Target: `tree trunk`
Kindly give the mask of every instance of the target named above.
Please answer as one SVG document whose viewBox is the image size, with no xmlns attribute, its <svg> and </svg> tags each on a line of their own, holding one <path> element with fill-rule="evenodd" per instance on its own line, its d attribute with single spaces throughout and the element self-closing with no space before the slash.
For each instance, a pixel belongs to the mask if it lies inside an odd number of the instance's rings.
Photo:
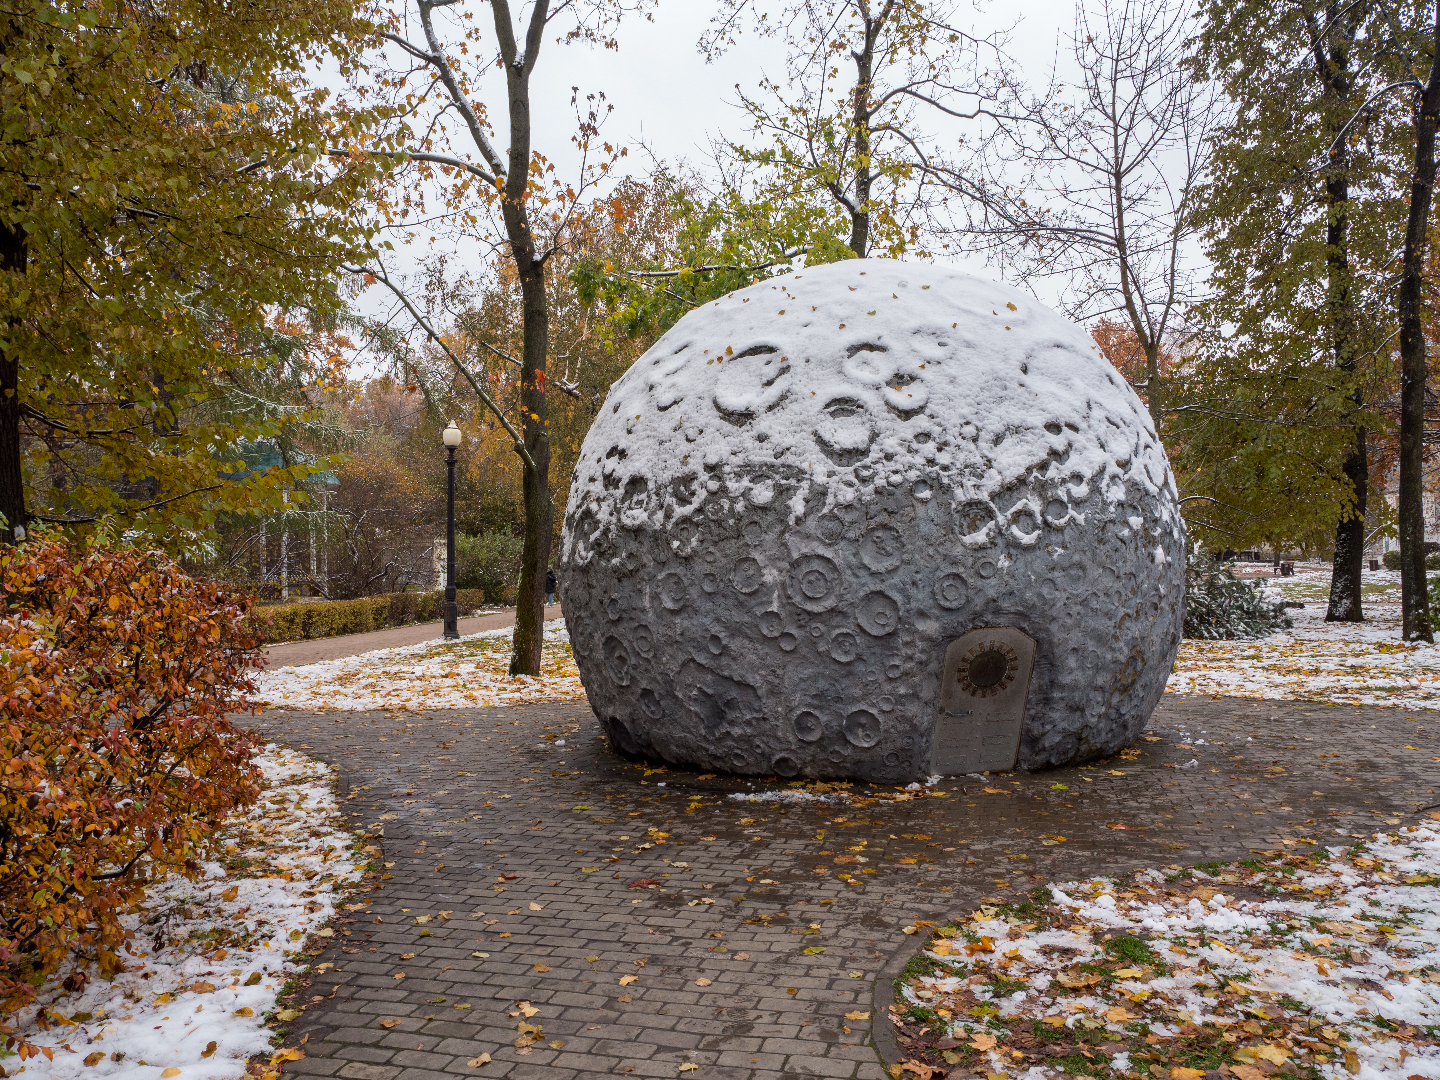
<svg viewBox="0 0 1440 1080">
<path fill-rule="evenodd" d="M 1327 303 L 1336 366 L 1348 375 L 1355 371 L 1354 320 L 1348 258 L 1348 157 L 1342 144 L 1332 151 L 1325 187 L 1327 214 Z M 1357 424 L 1352 445 L 1341 466 L 1353 490 L 1353 503 L 1337 522 L 1330 594 L 1326 621 L 1363 621 L 1361 590 L 1364 546 L 1364 521 L 1368 490 L 1367 432 Z M 1339 104 L 1348 100 L 1350 93 L 1347 50 L 1332 44 L 1327 54 L 1323 41 L 1316 46 L 1317 73 L 1326 97 Z M 1363 394 L 1357 385 L 1352 397 L 1356 412 L 1363 406 Z M 1339 123 L 1333 123 L 1334 135 L 1339 133 Z"/>
<path fill-rule="evenodd" d="M 13 543 L 17 540 L 16 529 L 23 530 L 28 521 L 25 504 L 20 431 L 19 355 L 11 348 L 0 353 L 0 513 L 4 520 L 0 527 L 0 541 Z M 28 262 L 27 241 L 23 228 L 0 225 L 0 271 L 25 274 Z"/>
<path fill-rule="evenodd" d="M 1440 2 L 1436 6 L 1430 75 L 1415 102 L 1415 160 L 1404 245 L 1399 303 L 1401 368 L 1400 465 L 1398 509 L 1401 562 L 1402 627 L 1403 639 L 1433 642 L 1425 571 L 1423 473 L 1427 352 L 1422 323 L 1422 292 L 1427 230 L 1436 170 L 1435 138 L 1440 102 Z"/>
<path fill-rule="evenodd" d="M 869 123 L 870 115 L 870 95 L 873 78 L 874 35 L 878 33 L 879 26 L 866 25 L 865 30 L 865 44 L 861 53 L 851 53 L 857 67 L 853 117 L 856 161 L 854 206 L 851 212 L 852 229 L 849 246 L 857 258 L 865 258 L 868 252 L 870 216 L 868 205 L 871 196 L 872 176 L 869 159 L 871 149 Z"/>
<path fill-rule="evenodd" d="M 550 449 L 546 427 L 546 397 L 543 391 L 548 333 L 548 302 L 543 265 L 532 261 L 520 277 L 524 314 L 524 343 L 521 394 L 525 443 L 536 467 L 525 466 L 523 476 L 525 527 L 510 674 L 540 674 L 544 615 L 544 579 L 550 560 L 553 524 L 553 505 L 549 480 Z"/>
<path fill-rule="evenodd" d="M 1361 594 L 1365 532 L 1364 520 L 1367 500 L 1368 476 L 1367 431 L 1357 427 L 1354 443 L 1342 466 L 1344 474 L 1352 485 L 1355 493 L 1355 500 L 1349 512 L 1337 523 L 1335 548 L 1332 567 L 1332 584 L 1325 621 L 1363 621 Z"/>
<path fill-rule="evenodd" d="M 529 80 L 540 51 L 548 3 L 543 0 L 533 7 L 523 55 L 515 50 L 508 3 L 496 1 L 493 6 L 506 70 L 511 141 L 502 210 L 521 290 L 523 309 L 523 335 L 520 392 L 523 442 L 535 466 L 524 465 L 523 480 L 525 527 L 509 674 L 539 676 L 543 649 L 544 581 L 551 554 L 553 511 L 549 472 L 550 461 L 545 374 L 548 345 L 548 303 L 545 264 L 538 254 L 528 217 L 527 190 L 531 152 L 532 119 Z"/>
<path fill-rule="evenodd" d="M 1156 429 L 1157 435 L 1161 434 L 1160 429 L 1160 421 L 1162 405 L 1162 392 L 1159 355 L 1161 346 L 1157 339 L 1146 342 L 1144 349 L 1146 357 L 1146 403 Z"/>
</svg>

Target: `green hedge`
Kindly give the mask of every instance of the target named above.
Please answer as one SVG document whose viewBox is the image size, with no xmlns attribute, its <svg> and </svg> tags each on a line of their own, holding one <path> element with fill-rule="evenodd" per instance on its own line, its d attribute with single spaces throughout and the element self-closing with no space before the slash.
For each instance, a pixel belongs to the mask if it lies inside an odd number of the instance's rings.
<svg viewBox="0 0 1440 1080">
<path fill-rule="evenodd" d="M 264 639 L 267 643 L 322 638 L 363 632 L 440 619 L 442 614 L 443 591 L 425 593 L 411 592 L 392 593 L 346 601 L 328 601 L 274 605 L 258 609 L 256 615 L 264 627 Z M 457 605 L 462 616 L 487 605 L 484 592 L 478 589 L 457 589 Z"/>
<path fill-rule="evenodd" d="M 1384 553 L 1382 559 L 1384 567 L 1388 570 L 1397 571 L 1401 570 L 1400 559 L 1400 552 L 1397 548 Z M 1433 552 L 1426 555 L 1424 567 L 1428 570 L 1440 570 L 1440 553 Z"/>
</svg>

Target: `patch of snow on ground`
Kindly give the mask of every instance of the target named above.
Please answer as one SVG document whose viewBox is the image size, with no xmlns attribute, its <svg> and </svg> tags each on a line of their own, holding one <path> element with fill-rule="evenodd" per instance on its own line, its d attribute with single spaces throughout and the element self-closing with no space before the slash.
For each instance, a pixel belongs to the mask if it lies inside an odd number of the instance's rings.
<svg viewBox="0 0 1440 1080">
<path fill-rule="evenodd" d="M 834 803 L 847 801 L 844 796 L 821 795 L 799 789 L 790 789 L 748 793 L 732 793 L 726 797 L 732 801 L 749 802 L 766 802 L 796 804 L 807 803 Z"/>
<path fill-rule="evenodd" d="M 585 695 L 570 649 L 564 619 L 546 622 L 542 674 L 537 677 L 508 675 L 512 627 L 485 631 L 452 642 L 432 641 L 264 672 L 256 678 L 256 702 L 278 708 L 355 710 L 423 708 L 427 709 L 530 704 L 577 699 Z"/>
<path fill-rule="evenodd" d="M 1304 602 L 1304 607 L 1291 609 L 1294 630 L 1247 641 L 1183 641 L 1167 688 L 1170 692 L 1392 706 L 1414 709 L 1440 709 L 1440 646 L 1401 641 L 1398 572 L 1366 571 L 1363 576 L 1365 623 L 1325 623 L 1331 568 L 1320 564 L 1298 565 L 1294 578 L 1263 578 L 1268 599 Z"/>
<path fill-rule="evenodd" d="M 30 1080 L 84 1077 L 88 1080 L 155 1080 L 163 1070 L 178 1069 L 184 1080 L 234 1080 L 244 1074 L 248 1057 L 273 1050 L 264 1020 L 282 988 L 303 966 L 298 955 L 306 939 L 335 914 L 336 892 L 361 878 L 364 855 L 354 850 L 354 839 L 344 827 L 330 786 L 331 768 L 273 743 L 256 759 L 264 774 L 262 797 L 245 815 L 233 819 L 221 833 L 231 873 L 219 862 L 207 863 L 201 881 L 172 878 L 152 888 L 140 911 L 124 919 L 135 932 L 125 970 L 108 983 L 95 976 L 78 996 L 58 988 L 69 970 L 61 970 L 39 995 L 50 1030 L 40 1028 L 33 1007 L 22 1012 L 19 1032 L 55 1056 L 31 1058 L 18 1069 Z"/>
<path fill-rule="evenodd" d="M 1171 867 L 1173 878 L 1148 869 L 1126 880 L 1097 879 L 1050 885 L 1050 902 L 1037 904 L 1022 917 L 983 905 L 956 929 L 939 929 L 927 952 L 936 969 L 905 984 L 902 997 L 913 1005 L 940 1010 L 949 1038 L 986 1053 L 994 1067 L 1005 1067 L 1006 1020 L 1027 1032 L 1036 1021 L 1077 1040 L 1087 1031 L 1109 1040 L 1135 1040 L 1163 1055 L 1173 1039 L 1195 1038 L 1198 1028 L 1220 1029 L 1237 1059 L 1230 1075 L 1260 1080 L 1255 1063 L 1290 1061 L 1293 1072 L 1313 1066 L 1326 1078 L 1440 1077 L 1440 1045 L 1426 1031 L 1440 1021 L 1440 832 L 1416 825 L 1351 848 L 1309 848 L 1321 858 L 1278 852 L 1210 875 Z M 1025 983 L 1028 990 L 996 998 L 988 986 L 996 980 Z M 1106 944 L 1121 937 L 1144 942 L 1140 953 Z M 997 1022 L 986 1022 L 983 1013 L 998 1010 Z"/>
</svg>

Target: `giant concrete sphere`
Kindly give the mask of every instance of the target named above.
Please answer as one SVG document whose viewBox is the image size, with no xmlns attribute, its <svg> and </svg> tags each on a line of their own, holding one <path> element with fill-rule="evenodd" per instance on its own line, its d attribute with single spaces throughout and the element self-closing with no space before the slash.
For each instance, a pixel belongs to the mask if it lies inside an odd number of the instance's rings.
<svg viewBox="0 0 1440 1080">
<path fill-rule="evenodd" d="M 941 772 L 1040 767 L 1108 755 L 1137 738 L 1162 692 L 1181 636 L 1185 535 L 1172 475 L 1146 408 L 1081 329 L 1018 291 L 943 267 L 865 259 L 811 268 L 739 291 L 686 315 L 616 382 L 583 445 L 564 522 L 561 581 L 570 638 L 589 701 L 618 749 L 683 765 L 742 773 L 902 782 Z"/>
</svg>

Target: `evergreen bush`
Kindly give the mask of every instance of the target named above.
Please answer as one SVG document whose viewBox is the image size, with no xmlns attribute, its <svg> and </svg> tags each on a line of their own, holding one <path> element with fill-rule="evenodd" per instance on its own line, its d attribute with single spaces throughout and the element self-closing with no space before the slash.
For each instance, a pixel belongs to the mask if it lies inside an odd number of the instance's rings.
<svg viewBox="0 0 1440 1080">
<path fill-rule="evenodd" d="M 1236 578 L 1231 562 L 1218 561 L 1192 548 L 1187 562 L 1184 637 L 1195 639 L 1226 640 L 1258 638 L 1294 626 L 1283 604 L 1266 601 L 1259 585 Z"/>
</svg>

